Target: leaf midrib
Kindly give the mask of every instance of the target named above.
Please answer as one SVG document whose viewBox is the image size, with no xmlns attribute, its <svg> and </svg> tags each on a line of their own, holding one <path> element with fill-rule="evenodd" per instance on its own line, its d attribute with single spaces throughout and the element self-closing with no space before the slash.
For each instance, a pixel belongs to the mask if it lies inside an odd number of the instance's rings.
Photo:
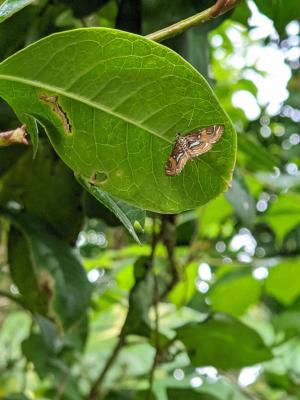
<svg viewBox="0 0 300 400">
<path fill-rule="evenodd" d="M 100 110 L 118 118 L 153 135 L 166 142 L 170 144 L 175 144 L 172 140 L 162 136 L 156 132 L 138 123 L 123 115 L 113 111 L 107 107 L 94 102 L 84 98 L 74 93 L 67 92 L 55 86 L 45 84 L 44 82 L 34 81 L 27 79 L 9 75 L 0 74 L 0 80 L 6 80 L 14 82 L 18 82 L 49 91 L 83 103 L 89 106 Z M 201 160 L 215 173 L 216 173 L 215 169 L 208 163 L 202 159 Z M 222 181 L 227 185 L 228 183 L 226 179 L 222 176 L 221 177 Z"/>
<path fill-rule="evenodd" d="M 97 109 L 120 119 L 151 134 L 168 143 L 173 143 L 171 140 L 146 127 L 131 119 L 121 114 L 111 110 L 111 109 L 103 105 L 89 100 L 76 94 L 71 92 L 67 92 L 60 88 L 37 81 L 33 81 L 28 79 L 9 75 L 0 75 L 0 79 L 15 82 L 26 84 L 30 86 L 35 87 L 46 90 L 55 94 L 61 95 L 68 98 L 76 101 L 81 102 L 89 106 Z"/>
</svg>

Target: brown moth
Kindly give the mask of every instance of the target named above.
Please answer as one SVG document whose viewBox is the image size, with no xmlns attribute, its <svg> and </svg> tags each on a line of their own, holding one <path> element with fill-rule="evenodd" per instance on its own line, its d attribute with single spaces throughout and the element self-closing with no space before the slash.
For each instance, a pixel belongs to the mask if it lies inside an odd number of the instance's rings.
<svg viewBox="0 0 300 400">
<path fill-rule="evenodd" d="M 187 162 L 187 161 L 196 157 L 211 150 L 213 144 L 217 142 L 221 137 L 224 131 L 224 125 L 216 124 L 217 125 L 212 125 L 205 128 L 202 128 L 185 136 L 181 136 L 180 134 L 177 134 L 176 141 L 171 154 L 166 163 L 165 167 L 165 171 L 166 175 L 171 176 L 175 176 L 180 174 Z"/>
</svg>

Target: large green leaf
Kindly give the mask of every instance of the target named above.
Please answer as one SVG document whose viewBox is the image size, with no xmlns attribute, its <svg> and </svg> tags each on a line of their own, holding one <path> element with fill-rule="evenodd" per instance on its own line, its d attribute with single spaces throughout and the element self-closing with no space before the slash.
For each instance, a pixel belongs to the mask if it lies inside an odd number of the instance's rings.
<svg viewBox="0 0 300 400">
<path fill-rule="evenodd" d="M 35 0 L 4 0 L 0 5 L 0 23 L 14 14 L 31 3 Z"/>
<path fill-rule="evenodd" d="M 239 368 L 254 364 L 270 359 L 272 355 L 270 351 L 265 345 L 259 335 L 253 330 L 236 319 L 230 317 L 225 314 L 215 314 L 202 323 L 191 323 L 182 327 L 177 330 L 177 338 L 184 343 L 192 363 L 196 367 L 201 366 L 212 365 L 218 368 L 226 369 Z"/>
<path fill-rule="evenodd" d="M 59 328 L 68 328 L 83 317 L 89 302 L 90 286 L 85 273 L 78 259 L 73 252 L 71 248 L 56 235 L 47 224 L 33 216 L 22 213 L 17 214 L 7 213 L 3 214 L 10 219 L 14 226 L 9 239 L 8 254 L 12 277 L 20 292 L 26 299 L 28 306 L 31 310 L 48 316 L 54 320 Z"/>
<path fill-rule="evenodd" d="M 81 29 L 52 35 L 17 53 L 0 64 L 0 95 L 10 104 L 21 119 L 23 115 L 32 115 L 43 124 L 53 145 L 60 156 L 77 174 L 109 194 L 142 208 L 165 213 L 176 213 L 205 203 L 227 189 L 234 164 L 236 149 L 236 136 L 231 122 L 219 104 L 208 84 L 191 66 L 173 51 L 139 36 L 115 30 L 101 28 L 95 29 Z M 189 131 L 216 123 L 224 124 L 225 130 L 221 139 L 212 150 L 187 165 L 178 177 L 165 176 L 164 166 L 173 146 L 176 133 Z"/>
</svg>

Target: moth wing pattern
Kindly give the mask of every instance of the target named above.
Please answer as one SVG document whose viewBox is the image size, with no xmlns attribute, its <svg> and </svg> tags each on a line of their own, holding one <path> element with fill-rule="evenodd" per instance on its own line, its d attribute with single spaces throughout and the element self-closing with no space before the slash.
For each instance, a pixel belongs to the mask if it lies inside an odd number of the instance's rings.
<svg viewBox="0 0 300 400">
<path fill-rule="evenodd" d="M 199 133 L 201 141 L 203 141 L 211 143 L 216 143 L 221 137 L 224 131 L 224 125 L 212 125 L 210 126 L 199 130 Z"/>
<path fill-rule="evenodd" d="M 190 158 L 187 152 L 183 152 L 182 156 L 181 154 L 177 162 L 176 169 L 176 174 L 178 175 L 182 170 L 185 166 L 187 162 Z"/>
<path fill-rule="evenodd" d="M 188 152 L 191 158 L 193 158 L 210 151 L 214 143 L 216 143 L 221 137 L 224 130 L 224 125 L 213 125 L 208 127 L 203 128 L 196 132 L 189 135 L 185 136 L 187 143 L 188 148 Z"/>
<path fill-rule="evenodd" d="M 166 168 L 166 174 L 169 175 L 178 175 L 182 170 L 186 164 L 189 159 L 190 158 L 188 154 L 183 148 L 181 143 L 178 139 L 179 136 L 177 136 L 176 141 L 171 154 L 167 161 Z"/>
</svg>

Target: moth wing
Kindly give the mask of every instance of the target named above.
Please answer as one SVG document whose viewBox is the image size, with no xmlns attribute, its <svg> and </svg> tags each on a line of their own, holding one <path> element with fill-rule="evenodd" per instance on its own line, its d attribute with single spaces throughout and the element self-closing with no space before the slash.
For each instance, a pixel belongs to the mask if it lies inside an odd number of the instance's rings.
<svg viewBox="0 0 300 400">
<path fill-rule="evenodd" d="M 200 140 L 207 143 L 214 143 L 218 141 L 221 137 L 224 131 L 224 125 L 212 125 L 210 126 L 199 130 L 199 132 Z"/>
<path fill-rule="evenodd" d="M 224 130 L 224 125 L 213 125 L 208 127 L 200 129 L 200 130 L 189 135 L 185 136 L 186 141 L 188 148 L 188 153 L 191 158 L 196 157 L 207 152 L 211 149 L 213 144 L 219 140 Z"/>
<path fill-rule="evenodd" d="M 207 152 L 211 149 L 213 144 L 208 142 L 203 142 L 199 141 L 199 144 L 195 144 L 191 147 L 189 147 L 188 153 L 191 159 L 192 158 L 196 157 Z"/>
<path fill-rule="evenodd" d="M 187 162 L 190 158 L 189 154 L 186 152 L 182 152 L 182 155 L 179 156 L 177 160 L 176 171 L 176 175 L 180 174 L 180 173 L 183 169 L 185 166 Z"/>
<path fill-rule="evenodd" d="M 182 145 L 178 140 L 177 138 L 176 141 L 173 147 L 172 152 L 170 156 L 175 158 L 176 159 L 178 154 L 179 154 L 184 151 L 182 147 Z"/>
<path fill-rule="evenodd" d="M 180 136 L 178 134 L 176 137 L 176 141 L 174 145 L 171 153 L 169 157 L 165 166 L 165 170 L 166 174 L 171 176 L 175 175 L 179 175 L 180 171 L 181 172 L 189 158 L 189 157 L 184 149 L 180 140 Z"/>
</svg>

